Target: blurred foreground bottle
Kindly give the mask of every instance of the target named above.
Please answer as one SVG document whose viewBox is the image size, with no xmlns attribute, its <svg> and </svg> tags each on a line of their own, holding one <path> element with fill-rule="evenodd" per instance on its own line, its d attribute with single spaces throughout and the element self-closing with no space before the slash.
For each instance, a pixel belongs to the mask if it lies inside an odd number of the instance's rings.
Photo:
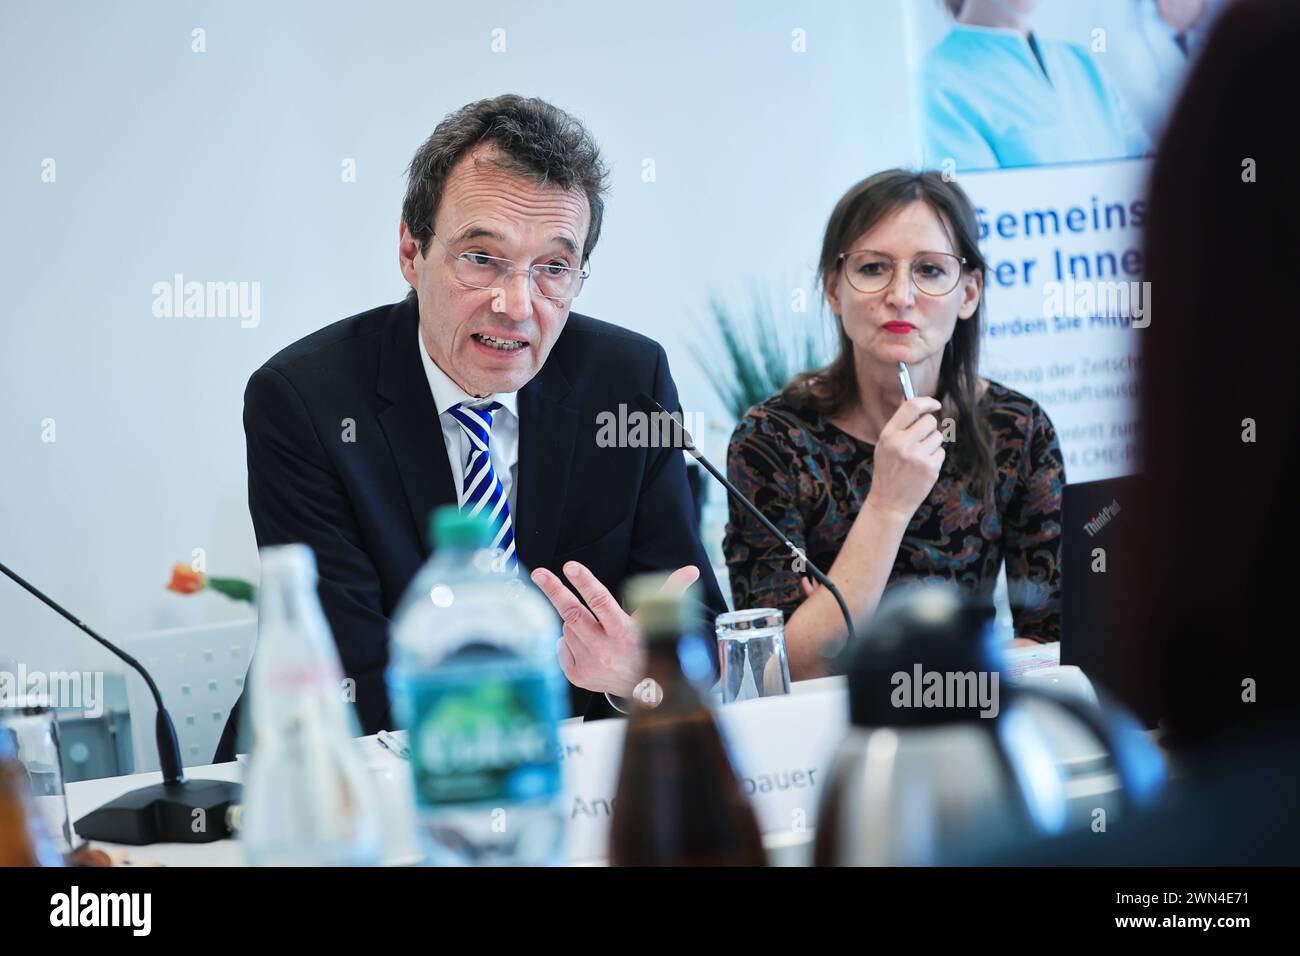
<svg viewBox="0 0 1300 956">
<path fill-rule="evenodd" d="M 24 766 L 18 760 L 14 745 L 14 735 L 0 726 L 0 866 L 63 866 L 63 858 L 49 836 L 44 818 L 34 806 Z"/>
<path fill-rule="evenodd" d="M 359 730 L 350 704 L 345 701 L 340 661 L 316 593 L 317 573 L 313 553 L 302 544 L 261 549 L 262 577 L 258 595 L 258 641 L 250 674 L 250 707 L 254 738 L 247 775 L 241 837 L 250 864 L 273 866 L 321 866 L 378 865 L 381 854 L 381 835 L 372 784 L 355 737 Z"/>
<path fill-rule="evenodd" d="M 394 615 L 388 681 L 395 720 L 407 729 L 417 807 L 430 865 L 547 865 L 561 862 L 564 826 L 557 723 L 567 711 L 567 684 L 558 665 L 556 647 L 560 632 L 558 616 L 521 567 L 511 567 L 507 556 L 489 547 L 493 528 L 484 514 L 464 514 L 449 505 L 434 512 L 430 526 L 433 555 L 413 580 Z"/>
<path fill-rule="evenodd" d="M 656 682 L 663 697 L 635 698 L 628 724 L 610 832 L 609 863 L 616 866 L 764 866 L 766 859 L 756 818 L 731 765 L 722 736 L 699 685 L 712 671 L 695 602 L 663 591 L 661 576 L 642 576 L 629 581 L 627 603 L 638 610 L 646 653 L 648 678 Z"/>
</svg>

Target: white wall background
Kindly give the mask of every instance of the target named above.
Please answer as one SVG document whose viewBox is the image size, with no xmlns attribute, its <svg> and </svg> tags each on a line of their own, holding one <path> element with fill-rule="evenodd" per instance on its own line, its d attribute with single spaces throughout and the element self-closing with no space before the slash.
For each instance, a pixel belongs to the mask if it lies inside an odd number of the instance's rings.
<svg viewBox="0 0 1300 956">
<path fill-rule="evenodd" d="M 757 279 L 784 291 L 810 282 L 825 218 L 847 185 L 877 169 L 913 161 L 901 0 L 628 4 L 384 2 L 7 2 L 0 13 L 0 426 L 0 558 L 112 638 L 157 628 L 248 616 L 250 610 L 211 593 L 184 598 L 163 590 L 172 563 L 205 548 L 209 573 L 256 578 L 258 561 L 245 496 L 242 391 L 250 373 L 282 346 L 330 322 L 403 295 L 395 248 L 405 163 L 443 114 L 471 100 L 508 91 L 543 96 L 587 121 L 614 170 L 605 226 L 579 310 L 655 336 L 668 350 L 685 406 L 720 420 L 707 447 L 720 455 L 730 424 L 689 354 L 711 291 L 738 292 Z M 0 580 L 0 653 L 36 669 L 117 669 L 109 656 L 5 580 Z M 260 282 L 261 325 L 242 329 L 238 319 L 155 319 L 151 287 L 177 273 L 189 280 Z M 669 256 L 694 264 L 679 283 L 658 288 L 639 265 Z M 340 181 L 344 159 L 356 159 L 356 183 Z M 206 30 L 206 53 L 191 50 L 194 28 Z M 506 53 L 490 50 L 495 28 L 505 29 Z M 795 28 L 806 31 L 807 52 L 790 49 Z M 654 184 L 640 179 L 646 157 L 657 164 Z M 55 183 L 41 182 L 45 159 L 55 160 Z M 55 420 L 55 442 L 41 441 L 44 419 Z"/>
</svg>

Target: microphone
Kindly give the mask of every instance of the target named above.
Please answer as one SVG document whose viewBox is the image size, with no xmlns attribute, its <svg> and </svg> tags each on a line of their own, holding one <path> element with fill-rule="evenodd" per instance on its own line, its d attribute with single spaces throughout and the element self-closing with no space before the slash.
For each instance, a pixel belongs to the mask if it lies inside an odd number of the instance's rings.
<svg viewBox="0 0 1300 956">
<path fill-rule="evenodd" d="M 163 782 L 128 792 L 84 816 L 73 825 L 82 838 L 122 844 L 143 845 L 162 842 L 205 843 L 225 838 L 231 834 L 225 820 L 227 807 L 240 802 L 242 787 L 235 782 L 210 780 L 187 780 L 184 776 L 179 744 L 173 722 L 152 677 L 136 659 L 99 635 L 79 619 L 0 562 L 0 571 L 138 672 L 148 686 L 156 705 L 155 736 Z"/>
<path fill-rule="evenodd" d="M 732 499 L 743 505 L 775 539 L 782 542 L 791 552 L 791 557 L 801 562 L 816 580 L 832 594 L 838 605 L 847 627 L 846 647 L 856 639 L 856 632 L 849 609 L 838 588 L 806 555 L 803 550 L 794 545 L 747 497 L 698 450 L 679 417 L 669 412 L 657 401 L 645 392 L 637 394 L 636 402 L 643 412 L 651 416 L 662 414 L 672 421 L 679 433 L 683 448 L 697 461 L 724 487 Z M 823 654 L 827 657 L 835 658 L 838 654 Z"/>
</svg>

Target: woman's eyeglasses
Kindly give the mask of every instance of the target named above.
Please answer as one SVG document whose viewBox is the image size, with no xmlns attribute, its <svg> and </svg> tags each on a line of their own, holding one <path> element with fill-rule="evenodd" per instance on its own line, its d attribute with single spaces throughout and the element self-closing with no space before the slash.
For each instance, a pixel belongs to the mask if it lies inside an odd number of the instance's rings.
<svg viewBox="0 0 1300 956">
<path fill-rule="evenodd" d="M 910 260 L 900 260 L 905 267 L 910 265 L 911 278 L 919 292 L 934 297 L 945 296 L 956 288 L 967 260 L 951 254 L 934 252 L 921 252 Z M 899 261 L 884 253 L 872 250 L 859 250 L 839 255 L 839 262 L 843 265 L 846 279 L 854 289 L 869 294 L 881 292 L 891 284 Z"/>
</svg>

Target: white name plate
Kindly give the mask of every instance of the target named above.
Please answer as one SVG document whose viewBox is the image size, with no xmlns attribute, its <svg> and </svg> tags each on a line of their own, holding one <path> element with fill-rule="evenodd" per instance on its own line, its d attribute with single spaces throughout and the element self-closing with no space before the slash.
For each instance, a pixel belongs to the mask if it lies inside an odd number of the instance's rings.
<svg viewBox="0 0 1300 956">
<path fill-rule="evenodd" d="M 811 832 L 815 827 L 821 790 L 833 756 L 848 728 L 848 697 L 842 681 L 800 692 L 799 684 L 792 695 L 752 700 L 715 707 L 715 713 L 744 792 L 749 796 L 763 834 Z M 619 719 L 563 724 L 558 732 L 561 745 L 567 827 L 566 850 L 570 862 L 604 859 L 607 855 L 608 833 L 619 774 L 626 721 Z"/>
</svg>

